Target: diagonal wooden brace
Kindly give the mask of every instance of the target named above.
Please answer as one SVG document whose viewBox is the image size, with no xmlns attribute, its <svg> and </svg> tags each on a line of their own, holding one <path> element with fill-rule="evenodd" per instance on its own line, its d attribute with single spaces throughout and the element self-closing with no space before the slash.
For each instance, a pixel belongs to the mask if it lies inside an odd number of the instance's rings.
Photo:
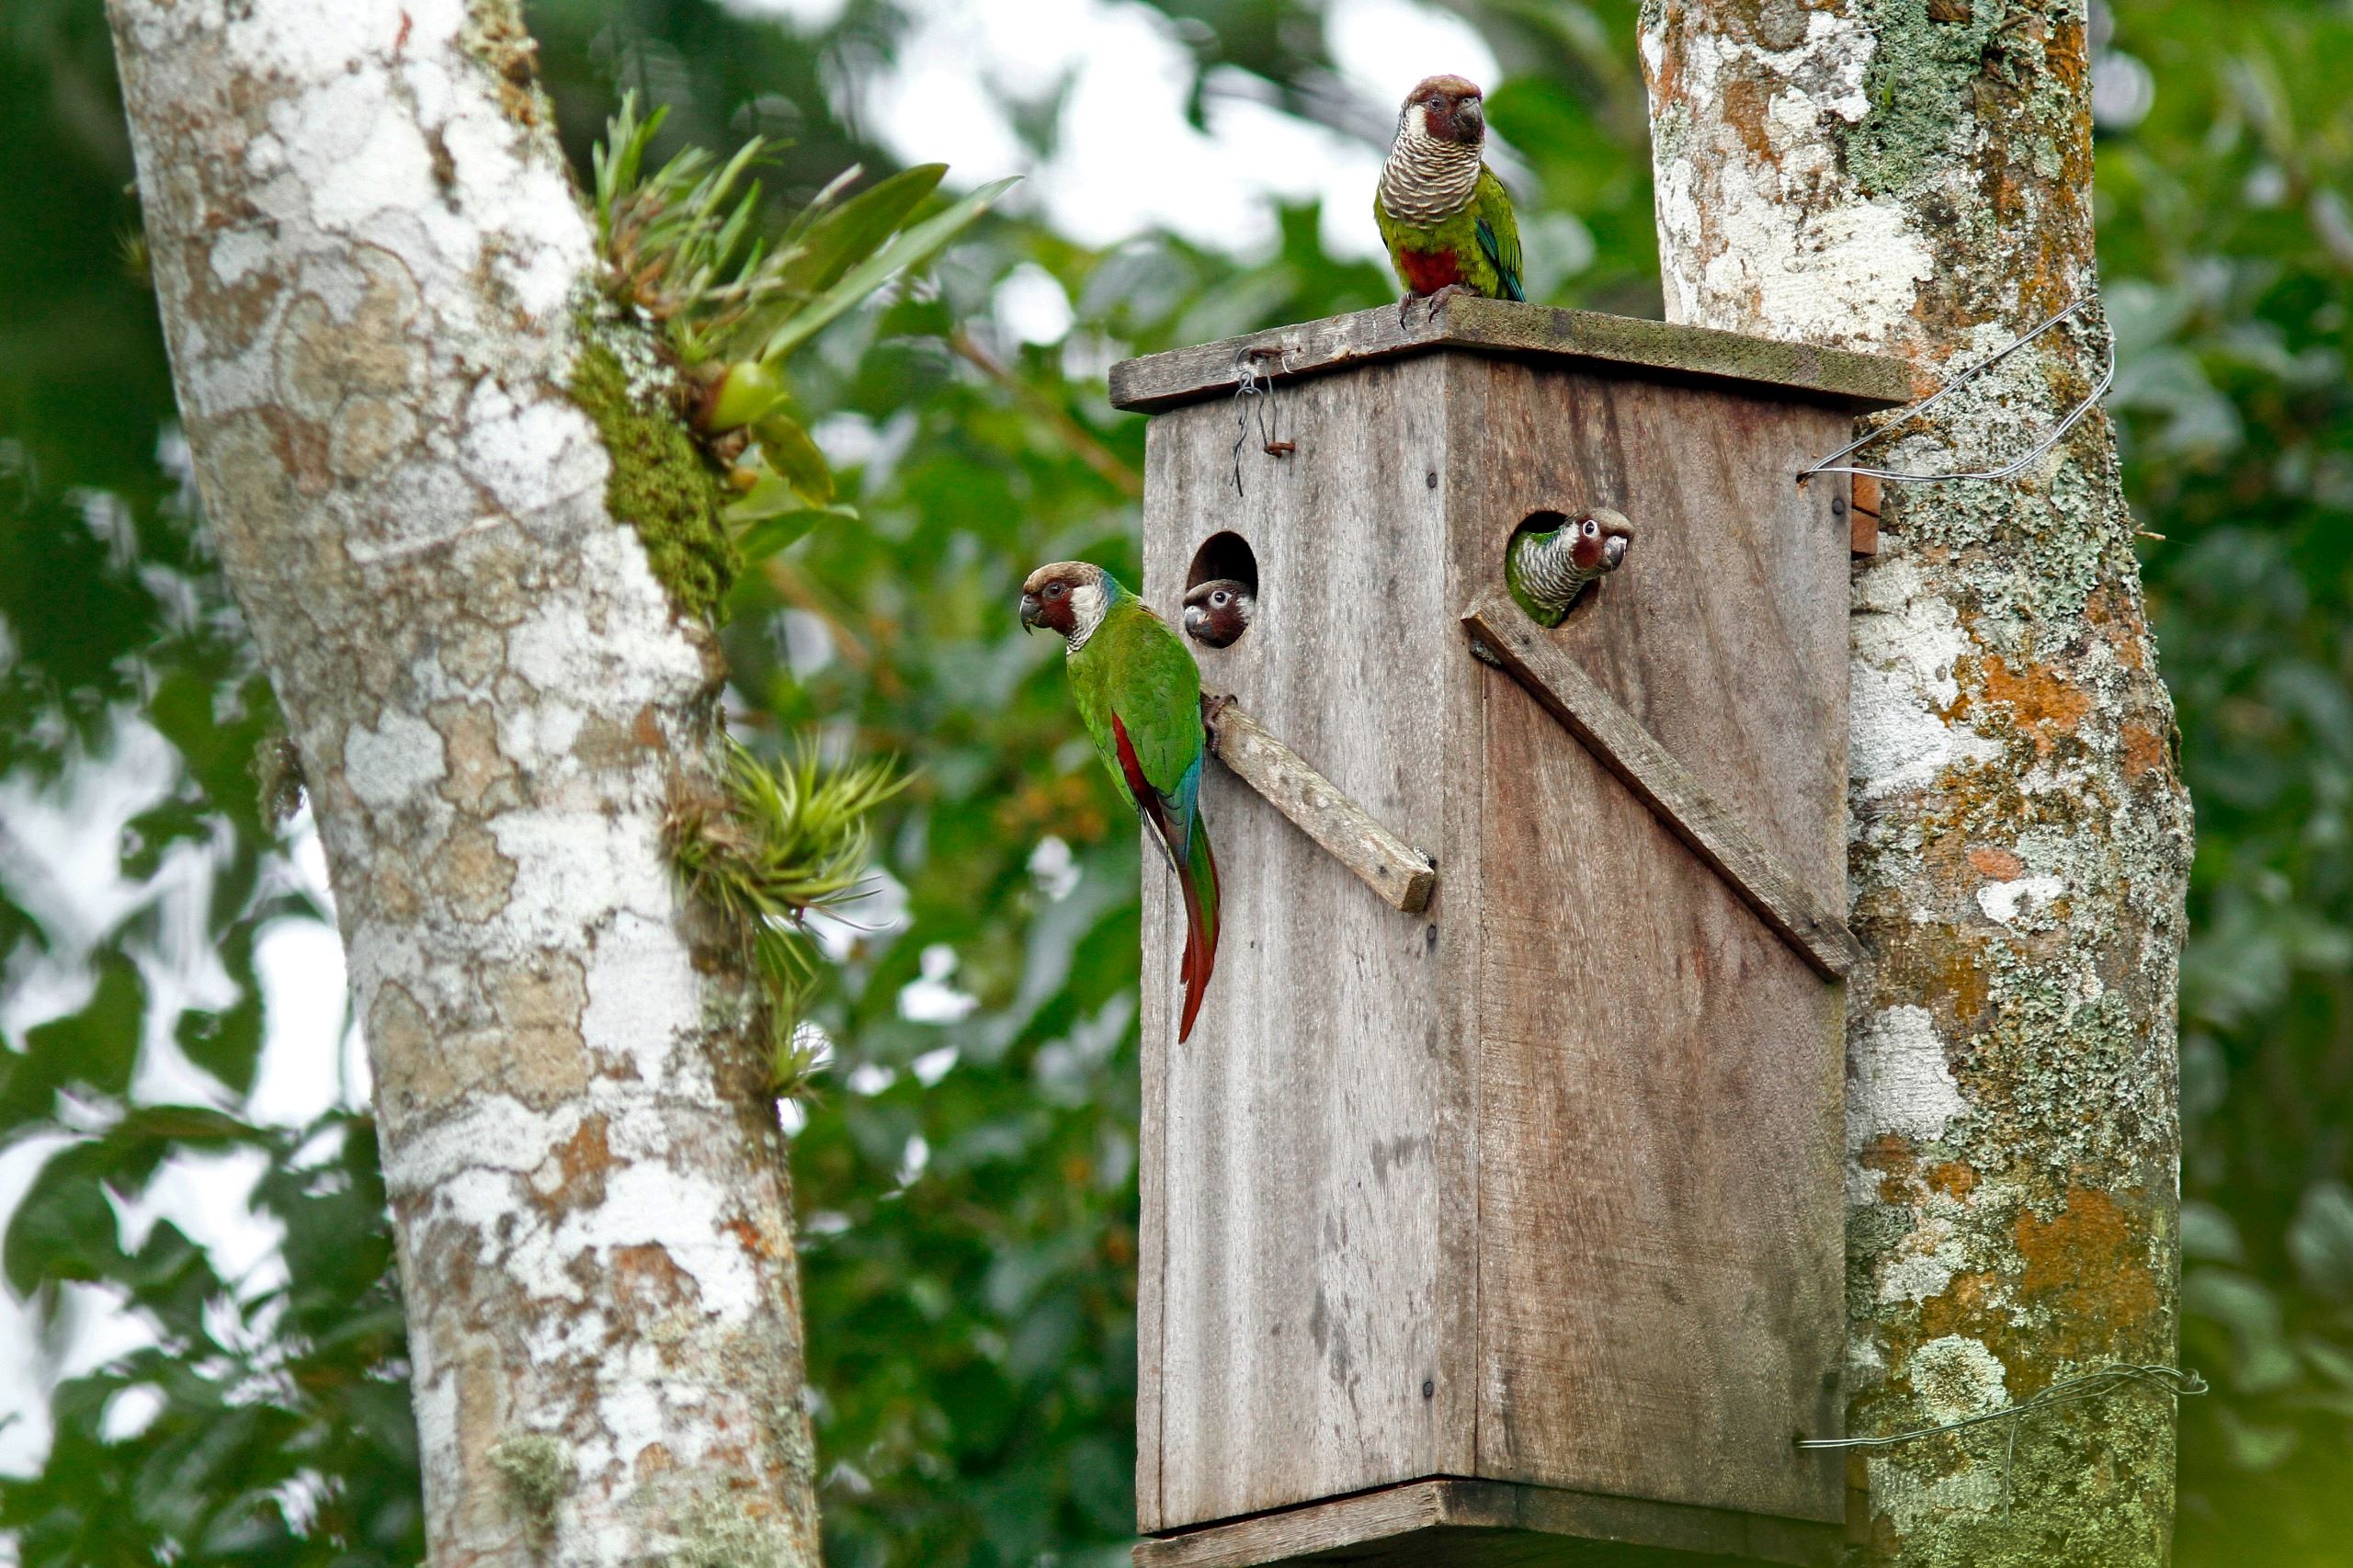
<svg viewBox="0 0 2353 1568">
<path fill-rule="evenodd" d="M 1427 907 L 1434 888 L 1436 869 L 1430 858 L 1393 835 L 1366 811 L 1227 698 L 1208 696 L 1203 706 L 1212 750 L 1231 771 L 1267 799 L 1278 811 L 1402 913 L 1417 914 Z"/>
<path fill-rule="evenodd" d="M 1826 979 L 1842 979 L 1866 952 L 1840 918 L 1819 904 L 1663 744 L 1527 619 L 1506 597 L 1490 592 L 1463 612 L 1461 621 L 1472 637 L 1495 653 L 1499 664 L 1677 836 L 1810 965 Z"/>
</svg>

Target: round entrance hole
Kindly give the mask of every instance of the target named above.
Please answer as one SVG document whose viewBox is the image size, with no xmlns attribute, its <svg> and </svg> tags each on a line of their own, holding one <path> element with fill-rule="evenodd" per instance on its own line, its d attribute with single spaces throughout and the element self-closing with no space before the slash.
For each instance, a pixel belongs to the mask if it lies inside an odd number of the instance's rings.
<svg viewBox="0 0 2353 1568">
<path fill-rule="evenodd" d="M 1183 619 L 1186 634 L 1207 648 L 1228 647 L 1247 631 L 1257 610 L 1258 573 L 1254 550 L 1239 534 L 1227 530 L 1210 536 L 1197 551 L 1188 574 Z"/>
</svg>

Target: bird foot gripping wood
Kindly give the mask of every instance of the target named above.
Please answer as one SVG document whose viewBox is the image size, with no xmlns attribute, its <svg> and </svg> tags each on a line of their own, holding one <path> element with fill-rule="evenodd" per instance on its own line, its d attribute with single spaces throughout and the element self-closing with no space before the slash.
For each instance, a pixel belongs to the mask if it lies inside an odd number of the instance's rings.
<svg viewBox="0 0 2353 1568">
<path fill-rule="evenodd" d="M 1207 732 L 1208 748 L 1212 755 L 1218 754 L 1220 738 L 1220 716 L 1233 704 L 1235 699 L 1230 695 L 1214 693 L 1205 690 L 1200 695 L 1200 707 L 1203 723 Z"/>
</svg>

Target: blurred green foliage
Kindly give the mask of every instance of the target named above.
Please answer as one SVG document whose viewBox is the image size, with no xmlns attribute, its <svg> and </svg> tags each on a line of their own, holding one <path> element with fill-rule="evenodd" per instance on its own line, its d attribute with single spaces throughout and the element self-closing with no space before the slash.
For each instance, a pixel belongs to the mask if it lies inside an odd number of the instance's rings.
<svg viewBox="0 0 2353 1568">
<path fill-rule="evenodd" d="M 1132 576 L 1142 430 L 1103 401 L 1108 359 L 1390 298 L 1379 270 L 1323 255 L 1314 210 L 1288 210 L 1266 253 L 1238 258 L 1152 234 L 1096 253 L 1017 210 L 984 220 L 921 287 L 838 323 L 795 358 L 794 388 L 862 521 L 821 528 L 738 585 L 728 635 L 745 734 L 817 732 L 835 753 L 898 753 L 918 772 L 877 822 L 904 917 L 842 933 L 839 976 L 814 1006 L 837 1051 L 795 1145 L 830 1560 L 839 1568 L 1122 1562 L 1132 1517 L 1136 841 L 1072 719 L 1051 641 L 1018 636 L 1013 587 L 1038 561 L 1087 555 Z M 28 1182 L 0 1253 L 11 1289 L 36 1305 L 53 1438 L 39 1472 L 0 1483 L 0 1518 L 28 1564 L 408 1565 L 419 1555 L 413 1431 L 368 1119 L 342 1110 L 297 1128 L 262 1123 L 250 1096 L 265 1030 L 253 953 L 273 922 L 324 918 L 289 868 L 293 843 L 257 813 L 246 761 L 271 727 L 270 702 L 194 517 L 151 301 L 120 256 L 137 213 L 97 0 L 15 0 L 0 16 L 0 141 L 13 154 L 1 211 L 0 475 L 0 926 L 14 1032 L 0 1057 L 0 1171 Z M 2183 1407 L 2182 1562 L 2353 1564 L 2353 393 L 2345 376 L 2353 263 L 2353 16 L 2340 6 L 2150 0 L 2099 29 L 2105 102 L 2099 189 L 2106 296 L 2124 349 L 2114 408 L 2148 541 L 2145 562 L 2200 822 L 2184 1014 L 2186 1359 L 2218 1386 Z M 661 151 L 765 134 L 789 142 L 768 183 L 780 215 L 855 161 L 887 171 L 828 87 L 887 67 L 915 7 L 861 0 L 806 34 L 696 0 L 546 0 L 530 10 L 567 145 L 580 163 L 624 88 L 673 108 Z M 1555 301 L 1653 312 L 1655 266 L 1631 6 L 1462 0 L 1505 64 L 1491 118 L 1519 155 L 1533 279 Z M 1198 113 L 1239 80 L 1309 119 L 1377 136 L 1392 110 L 1349 97 L 1308 0 L 1168 0 L 1157 7 L 1199 65 Z M 88 793 L 156 740 L 170 759 L 97 881 L 62 888 L 17 839 L 31 804 Z M 158 1188 L 227 1162 L 257 1174 L 249 1207 L 279 1243 L 274 1261 L 237 1278 L 150 1207 Z M 1075 321 L 1060 343 L 1021 343 L 995 324 L 999 284 L 1035 267 L 1062 287 Z M 79 1348 L 129 1323 L 141 1343 L 91 1365 Z M 1013 122 L 1044 152 L 1051 105 L 1014 105 Z"/>
</svg>

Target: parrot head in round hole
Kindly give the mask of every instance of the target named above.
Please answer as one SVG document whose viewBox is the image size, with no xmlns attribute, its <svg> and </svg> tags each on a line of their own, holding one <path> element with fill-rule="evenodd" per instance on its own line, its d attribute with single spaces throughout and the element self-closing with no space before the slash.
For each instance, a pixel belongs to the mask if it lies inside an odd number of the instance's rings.
<svg viewBox="0 0 2353 1568">
<path fill-rule="evenodd" d="M 1515 600 L 1535 620 L 1547 627 L 1557 626 L 1590 584 L 1620 568 L 1631 543 L 1632 526 L 1620 513 L 1599 506 L 1563 519 L 1549 528 L 1522 528 L 1510 540 L 1506 560 L 1506 583 Z"/>
<path fill-rule="evenodd" d="M 1178 1042 L 1189 1037 L 1213 970 L 1219 926 L 1219 880 L 1198 797 L 1207 744 L 1199 668 L 1187 645 L 1161 619 L 1101 567 L 1080 561 L 1041 565 L 1023 583 L 1019 614 L 1024 629 L 1046 629 L 1064 638 L 1067 671 L 1076 706 L 1101 760 L 1163 850 L 1178 881 L 1188 934 L 1179 969 L 1185 990 Z"/>
<path fill-rule="evenodd" d="M 1183 625 L 1188 635 L 1209 648 L 1224 648 L 1234 642 L 1248 627 L 1255 615 L 1255 596 L 1245 583 L 1232 579 L 1216 579 L 1199 584 L 1188 590 L 1184 598 Z"/>
</svg>

